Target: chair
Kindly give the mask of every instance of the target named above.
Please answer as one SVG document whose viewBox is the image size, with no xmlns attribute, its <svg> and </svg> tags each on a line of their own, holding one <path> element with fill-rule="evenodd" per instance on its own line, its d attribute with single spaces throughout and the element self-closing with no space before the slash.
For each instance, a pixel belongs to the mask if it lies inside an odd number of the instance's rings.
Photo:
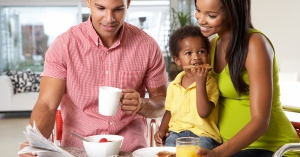
<svg viewBox="0 0 300 157">
<path fill-rule="evenodd" d="M 150 127 L 149 142 L 149 146 L 152 147 L 156 147 L 155 141 L 154 139 L 154 135 L 156 132 L 157 131 L 158 131 L 160 123 L 160 120 L 156 119 L 152 118 L 154 119 L 151 119 L 150 123 Z"/>
<path fill-rule="evenodd" d="M 299 138 L 300 138 L 300 122 L 292 122 L 294 121 L 291 122 L 297 133 Z"/>
<path fill-rule="evenodd" d="M 290 143 L 286 144 L 280 147 L 273 155 L 273 157 L 282 157 L 283 154 L 289 151 L 300 151 L 300 143 Z"/>
<path fill-rule="evenodd" d="M 55 126 L 54 127 L 53 132 L 51 136 L 52 138 L 52 142 L 59 146 L 61 145 L 62 136 L 63 124 L 62 117 L 60 109 L 60 107 L 59 107 L 56 112 Z"/>
</svg>

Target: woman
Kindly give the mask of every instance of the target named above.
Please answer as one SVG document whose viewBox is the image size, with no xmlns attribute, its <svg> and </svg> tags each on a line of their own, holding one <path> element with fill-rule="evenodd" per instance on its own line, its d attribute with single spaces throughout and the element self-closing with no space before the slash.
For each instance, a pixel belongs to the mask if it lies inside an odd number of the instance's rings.
<svg viewBox="0 0 300 157">
<path fill-rule="evenodd" d="M 254 29 L 251 22 L 250 7 L 251 7 L 250 0 L 195 0 L 196 10 L 195 15 L 203 35 L 210 36 L 214 34 L 219 34 L 211 42 L 211 56 L 212 74 L 217 80 L 220 92 L 219 129 L 224 144 L 212 150 L 205 149 L 201 149 L 197 152 L 203 157 L 225 157 L 229 156 L 238 157 L 271 157 L 274 151 L 285 143 L 294 142 L 300 142 L 294 129 L 282 109 L 280 99 L 280 91 L 278 81 L 278 68 L 274 50 L 272 44 L 264 34 Z M 285 156 L 299 156 L 291 152 Z"/>
</svg>

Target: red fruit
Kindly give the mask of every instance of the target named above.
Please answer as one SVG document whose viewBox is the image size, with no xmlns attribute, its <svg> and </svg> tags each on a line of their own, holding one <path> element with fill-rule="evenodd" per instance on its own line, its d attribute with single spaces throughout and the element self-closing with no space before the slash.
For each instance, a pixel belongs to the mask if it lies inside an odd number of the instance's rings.
<svg viewBox="0 0 300 157">
<path fill-rule="evenodd" d="M 109 141 L 105 138 L 101 138 L 99 141 L 100 143 L 103 142 L 107 142 Z"/>
</svg>

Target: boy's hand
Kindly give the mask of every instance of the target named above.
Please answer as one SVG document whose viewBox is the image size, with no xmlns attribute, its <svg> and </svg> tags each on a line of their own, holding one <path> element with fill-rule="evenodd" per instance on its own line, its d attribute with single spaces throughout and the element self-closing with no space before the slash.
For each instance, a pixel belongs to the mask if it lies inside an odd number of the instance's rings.
<svg viewBox="0 0 300 157">
<path fill-rule="evenodd" d="M 204 83 L 204 86 L 207 79 L 207 76 L 209 72 L 211 69 L 203 67 L 198 67 L 196 71 L 195 72 L 195 81 L 197 81 L 197 80 Z"/>
<path fill-rule="evenodd" d="M 166 134 L 162 132 L 158 131 L 157 131 L 154 136 L 154 139 L 156 143 L 156 146 L 161 147 L 159 146 L 163 146 L 163 141 L 164 143 L 163 138 L 164 138 Z"/>
</svg>

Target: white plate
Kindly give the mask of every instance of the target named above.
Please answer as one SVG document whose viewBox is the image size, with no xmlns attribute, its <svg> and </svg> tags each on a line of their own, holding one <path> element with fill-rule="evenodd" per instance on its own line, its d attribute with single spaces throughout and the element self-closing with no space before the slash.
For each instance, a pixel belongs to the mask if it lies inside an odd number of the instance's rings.
<svg viewBox="0 0 300 157">
<path fill-rule="evenodd" d="M 167 151 L 171 152 L 176 153 L 176 147 L 149 147 L 147 148 L 142 148 L 134 151 L 132 154 L 134 157 L 157 157 L 157 155 L 155 155 L 161 151 Z"/>
</svg>

